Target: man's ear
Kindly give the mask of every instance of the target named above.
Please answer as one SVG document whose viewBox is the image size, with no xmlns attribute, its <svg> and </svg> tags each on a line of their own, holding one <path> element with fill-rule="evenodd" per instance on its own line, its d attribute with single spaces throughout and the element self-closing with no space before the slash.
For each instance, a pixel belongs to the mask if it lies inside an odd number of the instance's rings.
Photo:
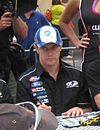
<svg viewBox="0 0 100 130">
<path fill-rule="evenodd" d="M 62 50 L 62 45 L 60 48 L 60 53 Z"/>
<path fill-rule="evenodd" d="M 34 44 L 34 48 L 36 49 L 37 55 L 38 53 L 38 48 L 36 44 Z"/>
<path fill-rule="evenodd" d="M 36 45 L 35 43 L 34 46 L 35 50 L 37 46 Z"/>
</svg>

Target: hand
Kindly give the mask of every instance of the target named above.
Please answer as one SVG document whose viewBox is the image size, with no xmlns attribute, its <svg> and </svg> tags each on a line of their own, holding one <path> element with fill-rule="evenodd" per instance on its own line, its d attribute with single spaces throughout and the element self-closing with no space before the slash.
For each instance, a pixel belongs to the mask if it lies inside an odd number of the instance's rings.
<svg viewBox="0 0 100 130">
<path fill-rule="evenodd" d="M 38 108 L 43 109 L 45 109 L 51 111 L 51 106 L 47 106 L 47 105 L 43 103 L 39 105 Z"/>
<path fill-rule="evenodd" d="M 64 116 L 73 117 L 74 117 L 82 115 L 84 113 L 82 109 L 78 107 L 74 107 L 72 108 L 67 111 L 61 114 Z"/>
<path fill-rule="evenodd" d="M 3 30 L 11 26 L 12 22 L 12 18 L 11 17 L 10 18 L 11 14 L 10 12 L 6 12 L 1 16 L 0 23 L 0 30 Z"/>
<path fill-rule="evenodd" d="M 80 41 L 80 42 L 77 46 L 77 48 L 87 48 L 87 47 L 89 44 L 90 38 L 88 38 L 88 34 L 87 33 L 83 34 L 83 35 Z"/>
</svg>

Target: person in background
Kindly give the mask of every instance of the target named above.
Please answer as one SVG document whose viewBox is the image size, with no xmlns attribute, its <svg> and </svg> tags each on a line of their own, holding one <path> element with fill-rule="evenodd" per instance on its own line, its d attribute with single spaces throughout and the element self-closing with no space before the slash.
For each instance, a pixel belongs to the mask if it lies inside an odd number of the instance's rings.
<svg viewBox="0 0 100 130">
<path fill-rule="evenodd" d="M 37 11 L 36 12 L 36 7 L 33 7 L 35 8 L 27 12 L 22 16 L 21 17 L 23 21 L 27 24 L 28 28 L 28 33 L 27 37 L 23 38 L 21 37 L 17 37 L 17 40 L 19 44 L 23 46 L 24 49 L 29 49 L 34 42 L 34 36 L 36 32 L 38 29 L 39 28 L 45 25 L 50 25 L 50 24 L 46 18 L 45 18 L 43 14 Z"/>
<path fill-rule="evenodd" d="M 51 14 L 52 17 L 50 23 L 51 21 L 52 26 L 56 27 L 59 31 L 62 38 L 65 38 L 66 37 L 62 30 L 61 29 L 59 25 L 59 19 L 61 15 L 65 8 L 65 3 L 62 3 L 61 0 L 52 0 L 52 4 L 50 8 L 51 13 L 52 15 Z M 70 55 L 69 54 L 68 52 L 70 52 L 68 50 L 63 50 L 61 53 L 61 57 L 66 56 Z M 68 47 L 69 45 L 68 41 L 66 40 L 68 39 L 64 39 L 63 42 L 63 47 Z"/>
<path fill-rule="evenodd" d="M 38 29 L 39 28 L 45 25 L 50 25 L 49 21 L 46 19 L 44 15 L 36 10 L 38 6 L 37 4 L 37 0 L 34 1 L 36 2 L 32 10 L 30 10 L 27 12 L 22 16 L 21 17 L 23 21 L 27 24 L 28 28 L 28 33 L 27 37 L 23 38 L 19 36 L 16 35 L 17 41 L 24 49 L 25 50 L 29 50 L 29 52 L 25 52 L 25 58 L 27 65 L 27 67 L 31 66 L 32 64 L 36 64 L 36 59 L 35 55 L 33 51 L 34 37 L 35 34 Z"/>
<path fill-rule="evenodd" d="M 0 2 L 0 79 L 4 80 L 4 83 L 5 81 L 7 85 L 10 79 L 11 81 L 10 77 L 11 67 L 11 63 L 9 58 L 10 54 L 10 44 L 12 41 L 13 37 L 15 33 L 15 32 L 19 35 L 21 36 L 19 37 L 23 37 L 23 38 L 27 36 L 27 32 L 28 28 L 27 26 L 19 16 L 15 16 L 13 13 L 3 9 L 1 1 Z M 9 91 L 8 91 L 9 89 L 11 94 L 12 96 L 12 92 L 13 88 L 15 91 L 15 85 L 11 85 L 14 87 L 9 86 L 9 88 L 7 86 L 7 90 L 4 84 L 3 87 L 1 86 L 2 89 L 3 88 L 1 92 L 3 91 L 3 97 L 1 94 L 2 99 L 3 99 L 2 103 L 5 102 L 5 103 L 8 102 L 9 95 Z M 14 68 L 17 72 L 18 74 L 18 68 L 19 70 L 18 66 L 16 67 L 14 66 Z M 23 69 L 25 72 L 24 65 L 21 71 L 21 73 Z M 7 4 L 6 2 L 5 4 Z M 19 56 L 18 58 L 20 58 Z M 16 58 L 15 60 L 17 60 Z"/>
<path fill-rule="evenodd" d="M 27 30 L 28 30 L 27 26 L 22 20 L 19 16 L 17 17 L 10 12 L 4 11 L 2 11 L 1 7 L 0 10 L 0 78 L 6 81 L 7 83 L 9 79 L 10 65 L 8 61 L 8 59 L 10 48 L 10 43 L 12 40 L 13 35 L 14 37 L 14 32 L 15 32 L 19 35 L 21 36 L 19 37 L 23 37 L 23 38 L 27 36 Z"/>
<path fill-rule="evenodd" d="M 26 71 L 26 72 L 21 75 L 17 83 L 17 93 L 16 100 L 17 102 L 21 102 L 30 101 L 36 104 L 39 108 L 43 108 L 53 112 L 55 115 L 78 116 L 88 111 L 91 111 L 91 105 L 88 90 L 89 89 L 82 85 L 82 74 L 80 71 L 73 67 L 61 61 L 60 56 L 62 45 L 62 40 L 59 31 L 55 27 L 51 26 L 44 26 L 40 28 L 39 28 L 35 35 L 35 42 L 34 46 L 39 56 L 39 61 L 37 65 L 38 66 L 33 66 Z"/>
<path fill-rule="evenodd" d="M 69 0 L 67 3 L 66 7 L 60 18 L 59 24 L 64 33 L 77 48 L 79 48 L 83 49 L 83 55 L 82 70 L 84 77 L 84 83 L 85 83 L 87 87 L 89 87 L 87 82 L 86 75 L 87 68 L 88 68 L 90 63 L 94 61 L 98 56 L 99 51 L 98 44 L 99 42 L 100 44 L 100 27 L 99 29 L 100 23 L 100 0 Z M 69 23 L 77 13 L 80 13 L 80 18 L 81 18 L 84 29 L 84 33 L 81 39 L 78 38 L 73 29 L 70 25 L 69 27 Z"/>
</svg>

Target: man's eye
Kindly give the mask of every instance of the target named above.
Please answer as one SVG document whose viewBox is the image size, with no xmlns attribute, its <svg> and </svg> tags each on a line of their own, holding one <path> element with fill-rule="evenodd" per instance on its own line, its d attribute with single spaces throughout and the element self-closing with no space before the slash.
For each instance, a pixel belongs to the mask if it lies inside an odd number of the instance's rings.
<svg viewBox="0 0 100 130">
<path fill-rule="evenodd" d="M 43 50 L 47 50 L 52 49 L 53 50 L 57 48 L 59 46 L 56 45 L 54 45 L 49 48 L 45 46 L 42 47 Z"/>
</svg>

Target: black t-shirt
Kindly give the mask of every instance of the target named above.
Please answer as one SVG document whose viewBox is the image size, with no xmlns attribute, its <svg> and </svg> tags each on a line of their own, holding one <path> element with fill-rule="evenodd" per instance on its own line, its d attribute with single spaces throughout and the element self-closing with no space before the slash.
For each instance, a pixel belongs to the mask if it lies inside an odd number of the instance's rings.
<svg viewBox="0 0 100 130">
<path fill-rule="evenodd" d="M 35 103 L 40 100 L 48 105 L 51 105 L 52 107 L 52 111 L 56 114 L 54 115 L 59 115 L 63 112 L 73 107 L 78 106 L 83 107 L 81 108 L 87 107 L 90 105 L 90 101 L 89 94 L 87 88 L 83 87 L 81 74 L 82 74 L 81 72 L 73 67 L 69 66 L 62 62 L 61 65 L 61 67 L 57 77 L 56 81 L 46 72 L 44 70 L 41 66 L 40 64 L 35 68 L 33 67 L 31 68 L 20 77 L 18 81 L 17 92 L 17 102 L 30 101 L 34 103 Z"/>
</svg>

